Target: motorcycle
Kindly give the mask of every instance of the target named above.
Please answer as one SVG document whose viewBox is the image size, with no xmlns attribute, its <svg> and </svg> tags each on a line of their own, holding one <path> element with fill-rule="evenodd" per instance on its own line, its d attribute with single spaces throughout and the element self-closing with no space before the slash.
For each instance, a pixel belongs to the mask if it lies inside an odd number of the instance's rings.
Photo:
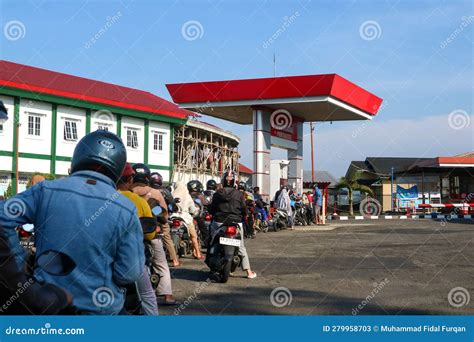
<svg viewBox="0 0 474 342">
<path fill-rule="evenodd" d="M 35 242 L 34 224 L 25 224 L 17 228 L 20 244 L 25 250 L 28 254 L 28 255 L 32 254 L 34 255 L 36 251 Z"/>
<path fill-rule="evenodd" d="M 294 221 L 296 225 L 300 225 L 304 226 L 308 225 L 307 218 L 306 206 L 304 204 L 301 198 L 297 198 L 295 201 L 294 206 L 294 213 L 295 213 L 294 217 Z"/>
<path fill-rule="evenodd" d="M 183 218 L 180 217 L 178 212 L 173 212 L 169 217 L 169 226 L 170 224 L 171 237 L 175 247 L 176 253 L 179 257 L 192 254 L 192 245 L 188 227 Z M 175 202 L 179 206 L 180 199 L 176 197 Z"/>
<path fill-rule="evenodd" d="M 286 227 L 290 224 L 290 220 L 289 215 L 287 211 L 282 209 L 276 209 L 273 215 L 273 221 L 272 219 L 274 231 L 278 231 L 282 229 L 286 229 Z"/>
<path fill-rule="evenodd" d="M 263 209 L 255 208 L 254 218 L 255 216 L 254 222 L 254 226 L 256 231 L 259 232 L 267 233 L 269 229 L 267 219 L 266 221 L 262 214 L 261 210 L 265 210 Z"/>
<path fill-rule="evenodd" d="M 242 260 L 238 254 L 239 247 L 241 246 L 241 223 L 233 222 L 230 220 L 226 220 L 220 225 L 211 230 L 211 238 L 208 251 L 205 262 L 210 269 L 217 277 L 220 282 L 225 283 L 227 282 L 231 273 L 240 265 Z"/>
</svg>

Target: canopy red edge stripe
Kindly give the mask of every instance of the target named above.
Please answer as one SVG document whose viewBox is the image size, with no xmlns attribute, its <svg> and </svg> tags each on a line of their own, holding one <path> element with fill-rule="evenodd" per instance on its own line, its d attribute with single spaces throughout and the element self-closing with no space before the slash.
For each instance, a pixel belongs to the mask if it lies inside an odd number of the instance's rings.
<svg viewBox="0 0 474 342">
<path fill-rule="evenodd" d="M 296 98 L 323 96 L 330 96 L 367 113 L 375 116 L 383 100 L 379 97 L 336 74 L 325 74 L 323 75 L 316 75 L 294 76 L 235 80 L 200 82 L 168 84 L 166 86 L 174 102 L 181 104 L 189 103 L 226 102 L 253 100 Z"/>
</svg>

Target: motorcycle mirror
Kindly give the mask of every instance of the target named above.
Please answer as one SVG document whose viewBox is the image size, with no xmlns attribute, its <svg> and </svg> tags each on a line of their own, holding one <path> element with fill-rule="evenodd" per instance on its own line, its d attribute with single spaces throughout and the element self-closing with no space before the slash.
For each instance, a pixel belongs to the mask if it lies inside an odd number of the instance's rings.
<svg viewBox="0 0 474 342">
<path fill-rule="evenodd" d="M 24 224 L 22 227 L 23 230 L 27 232 L 32 232 L 34 229 L 34 225 L 32 224 Z"/>
<path fill-rule="evenodd" d="M 49 274 L 57 276 L 64 276 L 69 274 L 75 269 L 76 265 L 73 259 L 66 254 L 58 251 L 48 250 L 44 252 L 37 258 L 36 263 L 37 267 Z"/>
<path fill-rule="evenodd" d="M 201 204 L 201 200 L 198 198 L 196 198 L 195 201 L 196 203 Z"/>
<path fill-rule="evenodd" d="M 162 210 L 161 206 L 155 206 L 152 210 L 153 215 L 158 216 L 160 216 L 163 212 L 163 208 Z"/>
</svg>

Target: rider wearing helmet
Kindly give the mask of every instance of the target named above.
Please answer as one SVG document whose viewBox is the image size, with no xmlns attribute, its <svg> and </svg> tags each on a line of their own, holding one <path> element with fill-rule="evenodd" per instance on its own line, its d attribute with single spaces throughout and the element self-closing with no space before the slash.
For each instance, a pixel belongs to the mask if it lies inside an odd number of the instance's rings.
<svg viewBox="0 0 474 342">
<path fill-rule="evenodd" d="M 152 172 L 150 176 L 150 185 L 148 185 L 152 188 L 160 191 L 166 202 L 168 211 L 174 212 L 176 209 L 176 204 L 174 199 L 171 193 L 168 188 L 163 186 L 163 178 L 160 173 L 156 172 Z"/>
<path fill-rule="evenodd" d="M 35 185 L 7 201 L 0 203 L 0 225 L 8 235 L 11 249 L 16 252 L 17 264 L 23 266 L 21 248 L 14 228 L 29 223 L 35 225 L 36 252 L 38 256 L 48 250 L 61 251 L 73 259 L 77 267 L 65 276 L 52 275 L 39 268 L 34 270 L 34 277 L 67 289 L 74 297 L 73 304 L 80 313 L 103 314 L 119 314 L 124 306 L 124 295 L 122 286 L 135 282 L 143 272 L 145 262 L 142 230 L 134 204 L 116 191 L 116 183 L 121 175 L 126 162 L 126 150 L 120 138 L 115 134 L 102 130 L 98 130 L 83 137 L 78 143 L 73 154 L 70 176 L 52 181 L 44 181 Z M 97 289 L 106 288 L 111 298 L 109 306 L 97 306 Z M 17 203 L 22 203 L 20 208 Z"/>
<path fill-rule="evenodd" d="M 211 179 L 206 182 L 206 190 L 204 191 L 204 195 L 208 201 L 209 203 L 212 199 L 212 197 L 215 192 L 217 189 L 217 182 L 213 179 Z"/>
<path fill-rule="evenodd" d="M 247 209 L 243 194 L 236 189 L 238 182 L 235 171 L 229 170 L 224 173 L 221 183 L 223 187 L 214 194 L 211 204 L 209 206 L 209 213 L 213 215 L 214 219 L 211 225 L 211 231 L 221 226 L 224 221 L 229 218 L 238 222 L 242 222 L 247 215 Z M 242 228 L 242 224 L 239 224 L 241 239 L 241 247 L 239 247 L 239 254 L 242 259 L 242 268 L 247 274 L 247 278 L 252 279 L 257 277 L 256 273 L 251 270 L 249 259 L 244 243 Z"/>
<path fill-rule="evenodd" d="M 194 201 L 199 200 L 200 204 L 199 206 L 201 210 L 202 209 L 207 208 L 210 202 L 203 194 L 204 187 L 200 181 L 196 180 L 193 180 L 187 183 L 187 187 L 190 194 Z M 202 216 L 202 210 L 194 217 L 196 221 L 198 227 L 201 234 L 202 242 L 207 248 L 208 234 L 208 230 L 206 226 L 205 222 Z"/>
<path fill-rule="evenodd" d="M 162 236 L 154 239 L 150 242 L 154 251 L 152 261 L 152 265 L 154 272 L 159 274 L 161 277 L 157 290 L 158 296 L 164 296 L 165 303 L 169 305 L 173 305 L 177 303 L 172 294 L 172 289 L 170 272 L 163 246 L 164 244 L 167 246 L 171 245 L 173 252 L 175 249 L 170 234 L 169 225 L 163 225 L 163 229 Z M 135 173 L 133 177 L 133 183 L 131 186 L 131 190 L 136 194 L 148 201 L 153 200 L 158 203 L 160 207 L 162 207 L 164 213 L 163 218 L 168 219 L 168 214 L 166 202 L 159 190 L 154 189 L 149 186 L 151 178 L 151 172 L 148 166 L 141 163 L 132 165 Z M 179 267 L 179 262 L 176 257 L 173 263 L 177 262 Z"/>
</svg>

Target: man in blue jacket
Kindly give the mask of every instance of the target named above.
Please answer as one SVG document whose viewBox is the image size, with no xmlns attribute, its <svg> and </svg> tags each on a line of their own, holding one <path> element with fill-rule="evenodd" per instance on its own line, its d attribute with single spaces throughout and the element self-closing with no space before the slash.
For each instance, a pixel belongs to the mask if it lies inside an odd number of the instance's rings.
<svg viewBox="0 0 474 342">
<path fill-rule="evenodd" d="M 116 191 L 116 184 L 126 163 L 126 151 L 121 139 L 114 134 L 106 131 L 96 131 L 85 136 L 76 146 L 71 165 L 71 176 L 57 180 L 42 182 L 6 201 L 0 203 L 0 224 L 7 235 L 18 265 L 22 266 L 23 256 L 15 230 L 18 226 L 28 223 L 34 224 L 37 256 L 48 250 L 60 251 L 70 256 L 76 263 L 76 267 L 69 275 L 55 276 L 38 269 L 35 270 L 35 277 L 68 290 L 74 297 L 73 303 L 81 314 L 119 314 L 123 308 L 124 296 L 121 286 L 134 282 L 142 274 L 144 266 L 143 234 L 134 204 Z"/>
<path fill-rule="evenodd" d="M 316 185 L 315 184 L 313 195 L 313 213 L 315 222 L 314 223 L 318 225 L 321 224 L 321 218 L 320 213 L 322 205 L 322 193 L 318 186 Z"/>
</svg>

